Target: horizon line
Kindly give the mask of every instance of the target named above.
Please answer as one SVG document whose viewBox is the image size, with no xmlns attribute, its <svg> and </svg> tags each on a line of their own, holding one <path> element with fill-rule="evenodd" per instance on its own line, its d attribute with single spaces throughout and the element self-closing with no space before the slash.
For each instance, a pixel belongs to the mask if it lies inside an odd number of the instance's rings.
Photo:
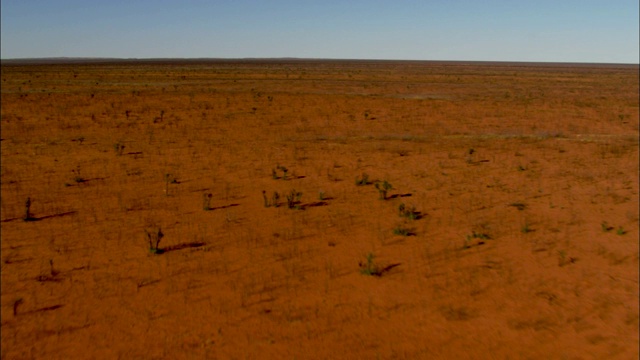
<svg viewBox="0 0 640 360">
<path fill-rule="evenodd" d="M 145 61 L 283 61 L 350 61 L 393 62 L 420 62 L 443 63 L 492 63 L 515 64 L 580 65 L 617 65 L 640 66 L 640 63 L 593 62 L 581 61 L 538 61 L 516 60 L 440 60 L 394 59 L 350 58 L 316 58 L 294 57 L 185 57 L 146 57 L 140 58 L 132 57 L 128 58 L 124 57 L 83 57 L 59 56 L 57 57 L 35 57 L 13 58 L 0 58 L 0 63 L 10 62 L 17 63 L 31 63 L 35 62 L 46 63 L 68 63 L 72 62 L 76 63 L 91 62 L 107 62 L 111 61 L 115 62 L 136 61 L 144 62 Z"/>
</svg>

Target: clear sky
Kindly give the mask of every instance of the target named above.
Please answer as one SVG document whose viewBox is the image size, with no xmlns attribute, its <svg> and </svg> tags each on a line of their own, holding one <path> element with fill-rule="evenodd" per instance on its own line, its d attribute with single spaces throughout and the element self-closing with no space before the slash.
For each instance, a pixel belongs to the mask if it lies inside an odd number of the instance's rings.
<svg viewBox="0 0 640 360">
<path fill-rule="evenodd" d="M 316 0 L 232 0 L 226 1 L 180 0 L 1 0 L 1 58 L 60 57 L 187 58 L 210 57 L 214 58 L 279 57 L 365 59 L 521 61 L 629 63 L 639 64 L 639 0 L 422 0 Z"/>
</svg>

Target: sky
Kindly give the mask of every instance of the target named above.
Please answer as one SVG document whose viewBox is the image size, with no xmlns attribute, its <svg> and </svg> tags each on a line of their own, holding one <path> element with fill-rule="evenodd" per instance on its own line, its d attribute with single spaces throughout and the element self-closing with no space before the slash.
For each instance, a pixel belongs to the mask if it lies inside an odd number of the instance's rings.
<svg viewBox="0 0 640 360">
<path fill-rule="evenodd" d="M 349 59 L 568 62 L 593 63 L 639 63 L 639 0 L 440 0 L 316 0 L 234 0 L 224 1 L 184 0 L 1 0 L 0 58 L 86 57 L 133 58 L 279 58 L 283 57 Z"/>
</svg>

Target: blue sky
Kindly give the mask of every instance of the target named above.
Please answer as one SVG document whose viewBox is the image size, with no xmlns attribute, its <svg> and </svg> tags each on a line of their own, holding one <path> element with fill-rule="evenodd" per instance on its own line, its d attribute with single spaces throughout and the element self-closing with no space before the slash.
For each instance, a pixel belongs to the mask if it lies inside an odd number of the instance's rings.
<svg viewBox="0 0 640 360">
<path fill-rule="evenodd" d="M 217 58 L 278 57 L 363 59 L 518 61 L 639 63 L 639 0 L 548 0 L 530 1 L 508 0 L 424 0 L 355 0 L 337 1 L 277 0 L 269 1 L 247 0 L 222 1 L 186 0 L 118 0 L 104 1 L 70 0 L 1 0 L 1 58 L 52 57 L 183 58 L 212 57 Z"/>
</svg>

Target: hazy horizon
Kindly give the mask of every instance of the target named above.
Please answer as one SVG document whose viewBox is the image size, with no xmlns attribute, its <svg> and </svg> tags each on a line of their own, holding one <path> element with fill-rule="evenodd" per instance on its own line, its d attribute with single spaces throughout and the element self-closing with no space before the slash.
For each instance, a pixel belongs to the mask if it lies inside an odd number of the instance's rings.
<svg viewBox="0 0 640 360">
<path fill-rule="evenodd" d="M 640 64 L 638 1 L 627 0 L 606 1 L 594 0 L 542 1 L 534 3 L 491 0 L 482 3 L 466 0 L 460 0 L 443 3 L 432 1 L 331 1 L 323 2 L 280 0 L 265 2 L 242 0 L 231 2 L 188 0 L 183 2 L 138 0 L 91 3 L 75 0 L 46 1 L 42 0 L 22 1 L 1 1 L 1 28 L 0 59 L 7 60 L 61 58 L 162 59 L 287 59 L 457 61 L 579 63 Z"/>
<path fill-rule="evenodd" d="M 248 61 L 264 62 L 273 61 L 321 61 L 368 62 L 411 62 L 465 64 L 467 63 L 508 64 L 526 64 L 555 65 L 584 65 L 639 66 L 640 64 L 636 63 L 591 62 L 533 61 L 510 61 L 488 60 L 424 60 L 402 59 L 367 59 L 345 58 L 309 58 L 287 57 L 274 57 L 264 58 L 256 57 L 234 58 L 206 58 L 202 57 L 184 58 L 177 57 L 139 58 L 94 57 L 63 57 L 12 58 L 0 58 L 0 61 L 4 63 L 38 63 L 42 64 L 49 63 L 68 63 L 115 62 L 147 62 L 164 61 L 171 62 L 210 61 L 214 62 L 235 61 L 239 62 Z"/>
</svg>

